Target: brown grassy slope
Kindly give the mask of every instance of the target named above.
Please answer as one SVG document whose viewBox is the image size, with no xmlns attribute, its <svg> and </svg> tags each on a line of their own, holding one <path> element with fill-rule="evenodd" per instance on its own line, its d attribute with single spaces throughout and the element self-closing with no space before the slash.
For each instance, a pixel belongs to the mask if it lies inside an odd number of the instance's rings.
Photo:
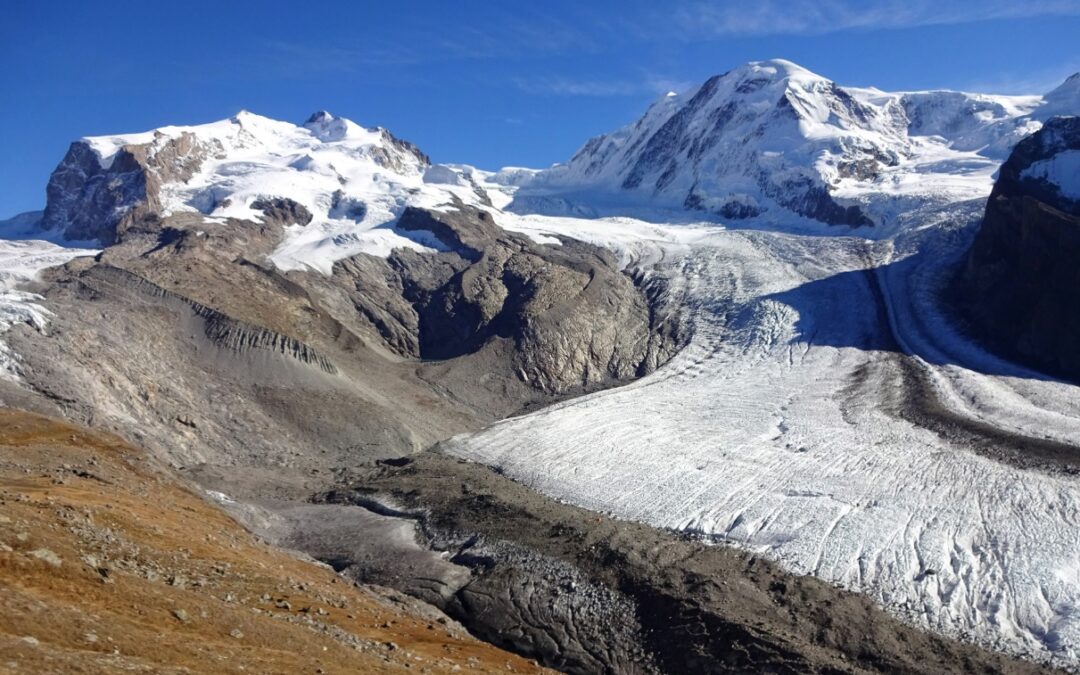
<svg viewBox="0 0 1080 675">
<path fill-rule="evenodd" d="M 535 672 L 541 669 L 524 660 L 480 642 L 412 600 L 386 591 L 353 587 L 326 568 L 294 558 L 257 540 L 218 509 L 149 464 L 142 453 L 114 437 L 91 432 L 40 416 L 0 408 L 0 671 L 51 673 L 146 672 L 163 673 L 252 673 Z"/>
</svg>

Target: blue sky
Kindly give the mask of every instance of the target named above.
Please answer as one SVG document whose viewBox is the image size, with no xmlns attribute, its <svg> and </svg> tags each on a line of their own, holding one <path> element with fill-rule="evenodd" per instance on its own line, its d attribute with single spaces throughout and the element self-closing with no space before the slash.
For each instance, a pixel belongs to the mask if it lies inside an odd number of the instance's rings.
<svg viewBox="0 0 1080 675">
<path fill-rule="evenodd" d="M 1080 0 L 960 1 L 953 0 L 805 1 L 760 0 L 717 2 L 695 0 L 514 3 L 510 2 L 237 2 L 64 2 L 5 0 L 0 5 L 0 144 L 0 217 L 43 206 L 45 181 L 72 139 L 87 135 L 140 131 L 167 124 L 191 124 L 225 118 L 242 109 L 296 122 L 323 108 L 367 126 L 384 126 L 419 145 L 436 161 L 457 161 L 492 169 L 506 165 L 544 166 L 567 158 L 588 138 L 634 120 L 660 92 L 688 87 L 749 60 L 785 57 L 843 84 L 898 89 L 957 88 L 998 93 L 1043 93 L 1080 68 Z"/>
</svg>

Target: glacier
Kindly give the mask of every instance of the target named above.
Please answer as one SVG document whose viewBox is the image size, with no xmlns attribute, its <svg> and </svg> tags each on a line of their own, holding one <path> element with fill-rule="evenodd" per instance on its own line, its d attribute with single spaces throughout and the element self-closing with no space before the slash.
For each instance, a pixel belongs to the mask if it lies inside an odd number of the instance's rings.
<svg viewBox="0 0 1080 675">
<path fill-rule="evenodd" d="M 922 213 L 921 226 L 882 240 L 729 228 L 707 223 L 663 226 L 620 217 L 586 221 L 542 216 L 504 216 L 504 228 L 582 238 L 620 250 L 626 263 L 667 277 L 671 296 L 692 320 L 693 341 L 671 362 L 637 382 L 495 424 L 486 431 L 453 439 L 444 446 L 454 455 L 487 464 L 550 496 L 605 513 L 739 547 L 776 560 L 795 573 L 812 574 L 870 597 L 917 625 L 1017 654 L 1074 665 L 1080 655 L 1080 486 L 1073 474 L 1016 465 L 985 448 L 1038 441 L 1074 447 L 1080 444 L 1080 389 L 1004 362 L 971 343 L 945 316 L 939 293 L 968 244 L 981 213 L 981 200 Z M 970 421 L 979 431 L 950 433 L 957 420 Z M 943 431 L 925 418 L 944 418 Z"/>
</svg>

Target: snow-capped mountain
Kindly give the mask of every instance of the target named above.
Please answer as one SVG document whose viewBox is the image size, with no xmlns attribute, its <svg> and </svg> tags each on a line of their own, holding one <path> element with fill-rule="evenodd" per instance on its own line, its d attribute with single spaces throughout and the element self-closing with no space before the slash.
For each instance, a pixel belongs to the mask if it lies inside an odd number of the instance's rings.
<svg viewBox="0 0 1080 675">
<path fill-rule="evenodd" d="M 844 87 L 788 61 L 773 60 L 746 64 L 682 94 L 670 93 L 657 100 L 638 121 L 614 132 L 591 139 L 565 165 L 556 165 L 522 182 L 513 208 L 523 211 L 617 212 L 638 206 L 701 210 L 725 219 L 790 218 L 792 213 L 825 223 L 856 226 L 875 224 L 905 199 L 949 201 L 987 196 L 993 173 L 1015 143 L 1038 128 L 1049 115 L 1080 110 L 1080 78 L 1075 76 L 1048 96 L 995 96 L 947 91 L 900 93 Z"/>
<path fill-rule="evenodd" d="M 0 235 L 100 241 L 103 251 L 0 240 L 0 391 L 38 391 L 66 413 L 147 441 L 191 473 L 257 495 L 252 485 L 266 479 L 268 496 L 305 485 L 319 495 L 366 475 L 374 460 L 409 456 L 434 442 L 451 454 L 492 465 L 524 485 L 579 506 L 741 548 L 791 571 L 863 593 L 915 625 L 1074 668 L 1080 663 L 1080 390 L 999 358 L 960 331 L 937 298 L 955 276 L 997 170 L 1024 190 L 997 191 L 1023 208 L 1074 209 L 1080 200 L 1077 120 L 1061 114 L 1080 111 L 1080 75 L 1044 97 L 845 88 L 783 60 L 747 64 L 685 93 L 658 99 L 639 122 L 591 141 L 565 166 L 492 172 L 432 162 L 414 145 L 321 111 L 299 126 L 246 113 L 215 123 L 75 141 L 49 182 L 46 212 L 0 223 Z M 1018 284 L 1017 302 L 1060 342 L 1064 314 L 1075 307 L 1076 226 L 1058 216 L 1057 240 L 1009 220 L 981 230 L 996 240 L 983 268 L 1002 269 L 998 250 L 1023 258 L 1036 271 L 1023 281 L 1055 290 L 1053 311 Z M 752 600 L 757 635 L 814 629 L 820 601 L 806 620 L 788 612 L 799 605 Z M 644 375 L 647 379 L 502 421 L 492 421 L 552 399 Z M 547 622 L 536 635 L 583 635 L 527 604 L 529 621 Z M 766 573 L 758 597 L 802 596 Z M 448 464 L 414 462 L 407 490 Z M 759 608 L 780 608 L 780 632 L 756 624 Z M 943 642 L 910 642 L 914 655 L 940 659 Z M 862 633 L 844 641 L 846 659 L 876 642 Z M 681 651 L 712 654 L 684 632 L 674 641 Z M 545 214 L 643 214 L 646 218 L 564 218 Z M 499 620 L 528 638 L 520 612 Z M 716 224 L 742 220 L 761 227 L 754 233 Z M 799 236 L 786 228 L 865 236 Z M 569 652 L 557 639 L 552 652 L 562 665 Z"/>
<path fill-rule="evenodd" d="M 85 138 L 75 142 L 50 178 L 41 227 L 74 240 L 98 240 L 108 245 L 147 216 L 162 218 L 183 212 L 202 213 L 209 223 L 223 223 L 230 218 L 259 221 L 271 216 L 286 227 L 286 238 L 273 258 L 279 268 L 314 267 L 328 272 L 333 261 L 362 251 L 386 256 L 393 247 L 438 248 L 438 241 L 413 232 L 407 237 L 390 227 L 407 205 L 434 206 L 459 199 L 467 203 L 483 203 L 486 198 L 472 180 L 468 168 L 435 166 L 417 147 L 381 128 L 370 129 L 320 111 L 300 126 L 243 112 L 229 119 L 196 126 L 170 126 L 143 133 Z"/>
<path fill-rule="evenodd" d="M 219 225 L 229 218 L 278 221 L 286 232 L 272 259 L 282 269 L 313 268 L 327 272 L 334 261 L 362 252 L 385 256 L 396 246 L 430 251 L 441 246 L 435 237 L 395 230 L 394 223 L 408 205 L 430 208 L 456 202 L 533 213 L 591 216 L 661 210 L 726 221 L 749 219 L 775 224 L 814 222 L 852 226 L 884 225 L 894 214 L 921 205 L 986 197 L 992 186 L 993 175 L 1012 147 L 1052 115 L 1080 111 L 1080 77 L 1075 76 L 1046 96 L 994 96 L 944 91 L 901 93 L 844 87 L 785 60 L 748 63 L 683 94 L 670 93 L 658 99 L 636 123 L 588 141 L 568 163 L 544 170 L 506 169 L 492 174 L 461 165 L 433 165 L 418 148 L 381 128 L 368 129 L 321 111 L 299 126 L 244 112 L 226 120 L 195 126 L 171 126 L 136 134 L 88 137 L 75 142 L 51 177 L 41 228 L 71 240 L 112 243 L 147 219 L 194 212 Z"/>
</svg>

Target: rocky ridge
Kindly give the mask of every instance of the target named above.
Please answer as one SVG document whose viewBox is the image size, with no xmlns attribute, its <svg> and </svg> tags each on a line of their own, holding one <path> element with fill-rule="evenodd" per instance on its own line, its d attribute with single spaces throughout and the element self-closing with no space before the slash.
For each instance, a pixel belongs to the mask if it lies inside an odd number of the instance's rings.
<svg viewBox="0 0 1080 675">
<path fill-rule="evenodd" d="M 1076 302 L 1075 289 L 1080 287 L 1080 273 L 1075 263 L 1080 255 L 1080 153 L 1080 117 L 1054 117 L 1041 130 L 1019 143 L 1003 166 L 987 205 L 984 220 L 968 254 L 958 292 L 979 336 L 1006 355 L 1052 374 L 1080 379 L 1080 304 Z"/>
<path fill-rule="evenodd" d="M 1037 129 L 1055 110 L 1076 108 L 1080 99 L 1074 79 L 1043 97 L 1010 97 L 943 91 L 889 93 L 870 88 L 844 87 L 788 61 L 778 59 L 745 64 L 684 93 L 671 92 L 657 99 L 639 120 L 616 131 L 590 139 L 568 162 L 538 172 L 504 171 L 493 180 L 517 186 L 512 210 L 586 216 L 629 213 L 660 208 L 728 221 L 760 219 L 776 224 L 801 218 L 828 224 L 856 227 L 880 225 L 909 198 L 943 202 L 980 197 L 990 188 L 991 174 L 1016 142 Z M 937 186 L 925 174 L 941 174 Z"/>
</svg>

